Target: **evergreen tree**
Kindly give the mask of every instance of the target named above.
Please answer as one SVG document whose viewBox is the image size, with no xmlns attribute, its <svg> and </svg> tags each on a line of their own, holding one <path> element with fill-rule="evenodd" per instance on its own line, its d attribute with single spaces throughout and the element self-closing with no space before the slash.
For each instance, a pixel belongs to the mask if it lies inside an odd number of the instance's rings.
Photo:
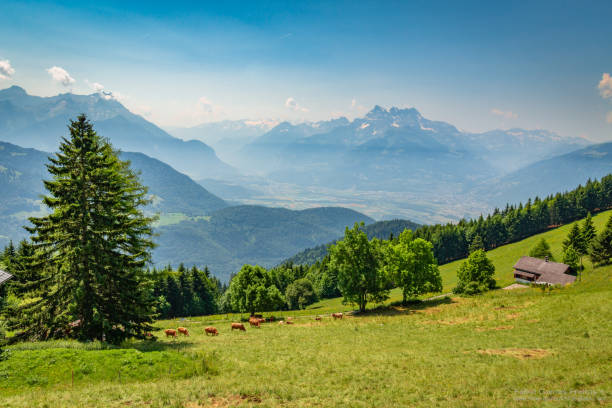
<svg viewBox="0 0 612 408">
<path fill-rule="evenodd" d="M 26 228 L 30 232 L 33 249 L 28 264 L 41 278 L 29 283 L 27 296 L 30 300 L 23 303 L 16 318 L 12 319 L 12 328 L 19 331 L 20 336 L 35 339 L 66 336 L 69 323 L 76 322 L 71 334 L 82 340 L 105 339 L 116 343 L 129 336 L 141 337 L 152 329 L 153 305 L 149 284 L 144 275 L 144 268 L 150 259 L 150 251 L 153 247 L 151 223 L 153 219 L 144 216 L 141 208 L 147 204 L 146 191 L 129 167 L 129 163 L 121 161 L 109 143 L 97 134 L 85 116 L 81 115 L 69 125 L 70 138 L 63 138 L 57 154 L 50 158 L 47 168 L 53 179 L 43 182 L 49 193 L 42 201 L 51 211 L 47 216 L 29 218 L 34 227 Z"/>
<path fill-rule="evenodd" d="M 575 250 L 573 246 L 568 246 L 568 247 L 564 249 L 563 256 L 563 263 L 567 264 L 572 270 L 573 271 L 578 271 L 579 269 L 580 256 L 578 252 Z"/>
<path fill-rule="evenodd" d="M 484 250 L 485 248 L 484 243 L 482 237 L 478 234 L 476 234 L 472 240 L 469 247 L 469 253 L 476 252 L 474 251 L 480 250 Z"/>
<path fill-rule="evenodd" d="M 612 258 L 612 215 L 607 222 L 602 232 L 594 239 L 592 244 L 591 259 L 593 263 L 600 264 L 608 264 Z"/>
<path fill-rule="evenodd" d="M 545 238 L 541 238 L 535 246 L 529 251 L 529 256 L 537 258 L 544 259 L 548 258 L 550 261 L 554 261 L 554 258 L 550 249 L 550 247 Z"/>
<path fill-rule="evenodd" d="M 593 223 L 590 211 L 587 215 L 581 228 L 581 233 L 584 243 L 586 250 L 586 252 L 590 252 L 591 245 L 596 236 L 596 230 Z"/>
<path fill-rule="evenodd" d="M 578 255 L 580 263 L 580 268 L 582 268 L 582 256 L 587 254 L 587 246 L 578 223 L 574 223 L 574 224 L 567 237 L 563 243 L 563 249 L 564 253 L 568 251 L 568 248 L 572 248 L 574 252 Z"/>
</svg>

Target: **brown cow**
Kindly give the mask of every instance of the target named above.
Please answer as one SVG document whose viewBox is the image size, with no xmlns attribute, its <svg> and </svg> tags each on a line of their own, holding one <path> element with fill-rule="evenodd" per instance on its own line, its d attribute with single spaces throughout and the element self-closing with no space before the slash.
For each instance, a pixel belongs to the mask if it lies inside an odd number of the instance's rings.
<svg viewBox="0 0 612 408">
<path fill-rule="evenodd" d="M 252 326 L 260 328 L 259 318 L 254 317 L 250 317 L 249 320 L 249 324 Z"/>
<path fill-rule="evenodd" d="M 263 318 L 259 318 L 258 321 L 259 324 L 265 323 L 266 321 L 267 320 Z"/>
<path fill-rule="evenodd" d="M 182 334 L 186 336 L 189 336 L 189 332 L 187 328 L 181 327 L 180 327 L 177 329 L 179 334 Z"/>
<path fill-rule="evenodd" d="M 288 325 L 294 324 L 294 322 L 290 320 L 287 320 L 286 323 Z"/>
<path fill-rule="evenodd" d="M 167 337 L 172 337 L 176 338 L 177 336 L 177 331 L 173 329 L 167 329 L 163 332 L 165 333 Z"/>
<path fill-rule="evenodd" d="M 231 323 L 231 329 L 232 331 L 236 329 L 238 330 L 245 331 L 247 331 L 242 323 Z"/>
<path fill-rule="evenodd" d="M 315 319 L 316 321 L 320 321 L 321 320 L 321 316 L 316 316 Z"/>
<path fill-rule="evenodd" d="M 332 313 L 332 317 L 335 319 L 342 319 L 343 317 L 343 313 Z"/>
<path fill-rule="evenodd" d="M 210 334 L 214 336 L 219 335 L 218 330 L 214 327 L 206 327 L 205 330 L 207 337 Z"/>
</svg>

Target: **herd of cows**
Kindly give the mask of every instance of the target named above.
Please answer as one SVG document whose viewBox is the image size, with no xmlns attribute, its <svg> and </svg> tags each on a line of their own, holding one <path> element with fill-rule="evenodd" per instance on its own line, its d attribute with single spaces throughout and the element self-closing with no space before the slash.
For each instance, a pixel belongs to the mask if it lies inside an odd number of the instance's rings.
<svg viewBox="0 0 612 408">
<path fill-rule="evenodd" d="M 268 318 L 264 318 L 260 315 L 251 315 L 248 321 L 251 327 L 260 328 L 263 323 L 275 322 L 276 320 L 274 316 Z M 189 336 L 189 332 L 187 328 L 183 327 L 179 327 L 176 329 L 165 329 L 164 332 L 167 337 L 177 338 L 180 333 L 185 336 Z M 204 329 L 207 336 L 210 335 L 215 336 L 220 335 L 216 327 L 209 326 Z M 237 330 L 242 331 L 246 331 L 245 325 L 242 323 L 233 322 L 231 325 L 231 331 Z M 291 317 L 288 316 L 286 320 L 281 320 L 277 323 L 281 325 L 290 325 L 294 323 Z M 331 315 L 334 320 L 343 318 L 343 313 L 332 313 Z M 316 316 L 314 320 L 318 321 L 322 320 L 321 316 Z"/>
</svg>

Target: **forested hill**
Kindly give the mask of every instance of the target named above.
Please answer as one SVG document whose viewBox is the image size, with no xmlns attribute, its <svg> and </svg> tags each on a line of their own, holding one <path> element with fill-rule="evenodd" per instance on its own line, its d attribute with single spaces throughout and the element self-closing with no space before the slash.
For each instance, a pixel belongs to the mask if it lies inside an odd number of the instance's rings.
<svg viewBox="0 0 612 408">
<path fill-rule="evenodd" d="M 0 190 L 2 194 L 0 201 L 0 244 L 6 244 L 10 239 L 16 241 L 26 236 L 22 226 L 27 223 L 27 217 L 42 213 L 40 195 L 45 193 L 42 181 L 50 178 L 45 166 L 51 153 L 25 148 L 0 141 Z M 140 178 L 154 200 L 147 211 L 165 213 L 181 213 L 191 216 L 203 216 L 228 206 L 225 202 L 188 177 L 163 162 L 140 153 L 123 152 L 120 157 L 124 160 L 129 160 L 133 170 L 140 172 Z"/>
<path fill-rule="evenodd" d="M 181 263 L 188 265 L 208 266 L 213 274 L 223 280 L 227 280 L 231 273 L 237 272 L 243 264 L 258 264 L 265 267 L 272 267 L 296 252 L 323 242 L 328 242 L 341 236 L 347 226 L 351 226 L 356 222 L 372 223 L 374 220 L 363 214 L 349 209 L 337 207 L 323 207 L 297 211 L 287 209 L 245 205 L 226 208 L 213 213 L 208 217 L 191 218 L 176 224 L 161 227 L 157 230 L 160 234 L 156 240 L 159 245 L 154 254 L 154 262 L 159 265 L 171 264 L 176 266 Z"/>
<path fill-rule="evenodd" d="M 366 225 L 362 229 L 368 236 L 369 239 L 377 238 L 382 240 L 389 239 L 391 235 L 396 237 L 406 229 L 413 230 L 417 229 L 420 225 L 408 220 L 395 219 L 397 220 L 381 221 Z M 285 260 L 281 263 L 292 263 L 298 265 L 310 265 L 324 258 L 327 253 L 327 249 L 334 241 L 304 250 Z"/>
</svg>

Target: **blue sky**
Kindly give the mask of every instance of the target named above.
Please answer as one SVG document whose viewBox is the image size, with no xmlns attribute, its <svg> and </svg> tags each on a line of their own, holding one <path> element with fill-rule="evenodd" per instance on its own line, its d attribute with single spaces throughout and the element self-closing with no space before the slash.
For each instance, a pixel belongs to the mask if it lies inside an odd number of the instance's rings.
<svg viewBox="0 0 612 408">
<path fill-rule="evenodd" d="M 189 126 L 203 122 L 231 119 L 319 120 L 341 115 L 358 117 L 374 105 L 415 107 L 430 119 L 443 120 L 470 131 L 516 127 L 549 129 L 567 136 L 585 136 L 597 141 L 612 140 L 612 80 L 603 75 L 612 72 L 612 2 L 608 1 L 536 1 L 472 2 L 468 1 L 360 2 L 235 2 L 230 5 L 219 2 L 14 2 L 3 0 L 0 21 L 0 86 L 21 85 L 31 94 L 52 95 L 62 92 L 90 93 L 102 86 L 134 111 L 163 126 Z"/>
</svg>

